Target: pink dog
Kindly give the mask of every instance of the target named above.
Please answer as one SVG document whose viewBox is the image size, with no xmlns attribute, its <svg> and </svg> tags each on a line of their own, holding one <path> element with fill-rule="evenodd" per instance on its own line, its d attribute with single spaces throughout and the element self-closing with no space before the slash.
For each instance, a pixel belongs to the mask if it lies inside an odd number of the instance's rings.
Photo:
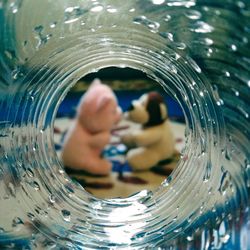
<svg viewBox="0 0 250 250">
<path fill-rule="evenodd" d="M 83 97 L 82 97 L 78 106 L 76 118 L 72 126 L 66 135 L 62 152 L 62 158 L 64 165 L 74 169 L 81 170 L 81 169 L 93 174 L 104 175 L 108 174 L 111 170 L 112 165 L 109 161 L 101 157 L 101 154 L 105 146 L 109 143 L 111 135 L 111 130 L 116 123 L 121 119 L 121 110 L 117 103 L 116 97 L 110 87 L 101 83 L 97 78 L 91 85 Z"/>
</svg>

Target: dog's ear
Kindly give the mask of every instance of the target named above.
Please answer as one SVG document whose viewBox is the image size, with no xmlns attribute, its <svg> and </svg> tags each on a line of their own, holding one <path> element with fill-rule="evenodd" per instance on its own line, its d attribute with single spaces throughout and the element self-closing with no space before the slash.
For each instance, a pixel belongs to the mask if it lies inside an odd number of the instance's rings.
<svg viewBox="0 0 250 250">
<path fill-rule="evenodd" d="M 95 78 L 91 84 L 90 87 L 97 86 L 97 85 L 101 85 L 101 81 L 97 78 Z"/>
<path fill-rule="evenodd" d="M 167 108 L 165 104 L 164 103 L 160 103 L 160 111 L 162 120 L 165 120 L 166 119 L 168 114 L 167 113 Z"/>
<path fill-rule="evenodd" d="M 150 92 L 149 94 L 148 92 L 148 97 L 146 109 L 149 114 L 149 119 L 147 123 L 144 125 L 148 127 L 151 126 L 159 125 L 163 123 L 167 117 L 167 109 L 164 103 L 163 97 L 158 93 L 156 92 Z"/>
<path fill-rule="evenodd" d="M 102 110 L 108 105 L 112 102 L 112 96 L 110 95 L 103 95 L 105 96 L 101 96 L 97 102 L 96 111 L 98 112 Z"/>
</svg>

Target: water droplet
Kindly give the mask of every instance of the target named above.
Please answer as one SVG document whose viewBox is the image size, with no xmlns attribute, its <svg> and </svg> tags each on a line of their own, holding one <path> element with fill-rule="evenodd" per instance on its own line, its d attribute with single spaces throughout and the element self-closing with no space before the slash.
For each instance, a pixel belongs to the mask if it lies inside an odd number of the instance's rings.
<svg viewBox="0 0 250 250">
<path fill-rule="evenodd" d="M 37 191 L 41 190 L 40 189 L 40 185 L 35 181 L 29 183 L 31 187 L 32 187 Z"/>
<path fill-rule="evenodd" d="M 15 227 L 21 224 L 24 224 L 21 218 L 17 217 L 15 217 L 12 221 L 12 227 Z"/>
<path fill-rule="evenodd" d="M 247 171 L 249 170 L 250 172 L 250 162 L 249 164 L 247 158 L 245 161 L 245 167 Z"/>
<path fill-rule="evenodd" d="M 37 26 L 34 28 L 34 30 L 35 32 L 40 33 L 43 31 L 43 26 L 41 25 Z"/>
<path fill-rule="evenodd" d="M 53 242 L 55 241 L 51 241 L 47 239 L 45 239 L 47 240 L 43 242 L 43 245 L 44 249 L 52 249 L 50 250 L 55 249 L 59 249 L 57 247 L 57 243 Z"/>
<path fill-rule="evenodd" d="M 232 44 L 231 47 L 232 51 L 237 51 L 237 46 L 234 44 Z"/>
<path fill-rule="evenodd" d="M 173 42 L 173 34 L 169 32 L 160 32 L 160 35 L 163 37 L 168 39 Z"/>
<path fill-rule="evenodd" d="M 181 42 L 179 43 L 175 43 L 176 48 L 182 50 L 186 49 L 186 44 Z"/>
<path fill-rule="evenodd" d="M 230 77 L 231 75 L 229 71 L 226 71 L 224 72 L 226 77 Z"/>
<path fill-rule="evenodd" d="M 52 34 L 50 34 L 44 35 L 43 33 L 44 27 L 41 25 L 39 25 L 34 28 L 35 35 L 36 33 L 35 37 L 38 41 L 37 45 L 36 46 L 37 50 L 38 49 L 42 46 L 46 44 L 48 40 L 52 37 Z"/>
<path fill-rule="evenodd" d="M 242 42 L 246 44 L 249 42 L 247 37 L 242 37 Z"/>
<path fill-rule="evenodd" d="M 202 214 L 204 213 L 204 203 L 200 206 L 199 213 Z"/>
<path fill-rule="evenodd" d="M 20 9 L 22 4 L 22 0 L 16 0 L 10 4 L 10 9 L 13 14 L 16 14 L 19 10 Z"/>
<path fill-rule="evenodd" d="M 250 178 L 248 178 L 247 181 L 247 186 L 249 189 L 250 185 Z"/>
<path fill-rule="evenodd" d="M 216 208 L 214 207 L 212 207 L 212 212 L 215 213 L 216 212 Z"/>
<path fill-rule="evenodd" d="M 171 64 L 167 67 L 169 67 L 169 69 L 173 74 L 177 74 L 177 70 L 176 66 L 175 66 Z"/>
<path fill-rule="evenodd" d="M 210 48 L 208 48 L 206 49 L 207 53 L 207 56 L 210 57 L 211 57 L 211 55 L 213 52 L 214 51 Z"/>
<path fill-rule="evenodd" d="M 50 203 L 54 204 L 55 203 L 55 199 L 56 199 L 54 195 L 52 193 L 51 195 L 50 193 L 49 198 Z"/>
<path fill-rule="evenodd" d="M 31 218 L 29 219 L 33 220 L 35 219 L 35 215 L 32 213 L 28 212 L 27 214 L 28 218 Z"/>
<path fill-rule="evenodd" d="M 169 181 L 168 179 L 165 179 L 162 183 L 161 185 L 164 187 L 168 187 L 170 182 Z"/>
<path fill-rule="evenodd" d="M 65 171 L 63 169 L 59 169 L 58 171 L 60 175 L 64 175 Z"/>
<path fill-rule="evenodd" d="M 70 211 L 69 211 L 65 209 L 61 210 L 62 215 L 64 220 L 68 222 L 70 222 L 71 218 L 70 217 L 71 214 Z"/>
<path fill-rule="evenodd" d="M 5 50 L 4 53 L 7 58 L 11 60 L 16 57 L 15 56 L 15 54 L 16 56 L 15 51 L 11 50 Z"/>
<path fill-rule="evenodd" d="M 17 68 L 13 70 L 11 74 L 13 79 L 16 80 L 24 76 L 24 75 L 19 68 Z"/>
<path fill-rule="evenodd" d="M 50 24 L 50 28 L 55 28 L 57 24 L 56 20 L 55 22 L 53 22 Z"/>
<path fill-rule="evenodd" d="M 102 11 L 104 7 L 101 5 L 97 5 L 93 7 L 89 10 L 92 12 L 98 12 Z"/>
<path fill-rule="evenodd" d="M 189 10 L 185 13 L 186 17 L 187 17 L 192 20 L 196 20 L 201 18 L 201 16 L 202 16 L 200 12 L 195 10 Z"/>
<path fill-rule="evenodd" d="M 193 31 L 197 33 L 210 33 L 215 29 L 212 26 L 205 22 L 201 21 L 197 21 L 193 26 L 193 28 L 191 28 L 191 31 Z"/>
<path fill-rule="evenodd" d="M 202 9 L 207 12 L 210 10 L 208 6 L 203 6 Z"/>
<path fill-rule="evenodd" d="M 228 171 L 224 171 L 226 172 L 222 172 L 224 173 L 222 174 L 220 183 L 219 192 L 223 195 L 225 195 L 226 191 L 230 184 L 231 177 Z"/>
<path fill-rule="evenodd" d="M 216 104 L 219 106 L 223 105 L 224 103 L 222 99 L 220 99 L 216 101 Z"/>
<path fill-rule="evenodd" d="M 152 3 L 156 5 L 160 5 L 164 3 L 166 1 L 164 0 L 152 0 Z"/>
<path fill-rule="evenodd" d="M 174 230 L 174 233 L 178 233 L 182 231 L 182 230 L 181 226 L 180 228 Z"/>
<path fill-rule="evenodd" d="M 157 22 L 155 22 L 149 19 L 145 16 L 139 16 L 137 17 L 136 17 L 133 19 L 134 23 L 141 24 L 147 26 L 151 31 L 156 33 L 158 30 L 160 26 L 161 25 Z"/>
<path fill-rule="evenodd" d="M 200 68 L 197 64 L 191 57 L 187 56 L 187 59 L 190 65 L 196 72 L 201 73 L 202 72 Z"/>
<path fill-rule="evenodd" d="M 214 43 L 213 40 L 209 38 L 205 38 L 204 40 L 204 44 L 209 46 L 213 44 Z"/>
<path fill-rule="evenodd" d="M 218 88 L 216 85 L 213 85 L 213 96 L 215 100 L 217 105 L 219 106 L 224 105 L 224 101 L 220 98 Z"/>
<path fill-rule="evenodd" d="M 227 243 L 230 238 L 230 236 L 227 231 L 227 226 L 225 222 L 223 221 L 222 221 L 219 228 L 219 235 L 221 242 L 225 243 L 223 244 Z"/>
<path fill-rule="evenodd" d="M 245 111 L 245 109 L 243 107 L 239 106 L 237 106 L 237 108 L 240 112 L 243 116 L 244 114 L 244 116 L 247 120 L 249 117 L 249 115 L 247 111 Z"/>
<path fill-rule="evenodd" d="M 219 10 L 215 10 L 215 14 L 218 16 L 221 15 L 221 11 Z"/>
<path fill-rule="evenodd" d="M 147 25 L 151 30 L 156 32 L 158 29 L 160 25 L 158 22 L 153 22 L 149 21 L 148 25 Z"/>
<path fill-rule="evenodd" d="M 246 7 L 244 2 L 240 1 L 237 1 L 237 6 L 242 9 L 244 9 Z"/>
<path fill-rule="evenodd" d="M 72 186 L 73 185 L 67 184 L 66 183 L 65 188 L 68 194 L 73 194 L 75 192 Z M 66 177 L 65 180 L 66 181 L 68 182 L 69 181 Z"/>
<path fill-rule="evenodd" d="M 11 196 L 16 197 L 16 190 L 14 184 L 11 182 L 8 183 L 8 188 L 10 192 Z"/>
<path fill-rule="evenodd" d="M 83 9 L 78 6 L 73 6 L 75 7 L 69 7 L 65 9 L 64 16 L 64 23 L 68 24 L 76 21 L 84 14 L 89 11 L 84 9 Z"/>
<path fill-rule="evenodd" d="M 117 11 L 117 9 L 113 7 L 109 6 L 107 6 L 107 12 L 112 13 L 116 13 Z"/>
<path fill-rule="evenodd" d="M 210 179 L 211 175 L 211 173 L 212 167 L 211 162 L 209 162 L 206 167 L 204 176 L 203 177 L 203 181 L 206 182 Z"/>
<path fill-rule="evenodd" d="M 167 22 L 171 20 L 171 16 L 170 15 L 166 15 L 164 18 L 165 19 L 163 20 Z"/>
<path fill-rule="evenodd" d="M 170 6 L 183 6 L 187 8 L 189 8 L 195 5 L 196 4 L 194 0 L 190 0 L 188 1 L 171 1 L 167 2 L 167 5 Z"/>
<path fill-rule="evenodd" d="M 231 157 L 229 151 L 227 149 L 225 152 L 225 158 L 229 161 L 231 161 Z"/>
<path fill-rule="evenodd" d="M 187 240 L 189 241 L 193 241 L 194 240 L 193 235 L 191 236 L 187 236 Z"/>
</svg>

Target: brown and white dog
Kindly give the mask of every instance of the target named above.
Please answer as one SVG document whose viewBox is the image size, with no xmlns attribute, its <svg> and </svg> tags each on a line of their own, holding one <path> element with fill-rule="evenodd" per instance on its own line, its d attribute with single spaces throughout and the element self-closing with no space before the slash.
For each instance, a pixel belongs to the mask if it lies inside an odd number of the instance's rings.
<svg viewBox="0 0 250 250">
<path fill-rule="evenodd" d="M 127 154 L 127 160 L 134 171 L 147 170 L 156 165 L 161 161 L 170 158 L 175 153 L 175 144 L 174 137 L 171 130 L 167 113 L 167 107 L 162 96 L 157 92 L 150 92 L 143 95 L 137 100 L 132 101 L 131 107 L 129 109 L 125 114 L 126 118 L 131 121 L 142 125 L 141 130 L 130 132 L 122 136 L 122 142 L 126 145 L 133 145 L 136 147 L 129 150 Z"/>
</svg>

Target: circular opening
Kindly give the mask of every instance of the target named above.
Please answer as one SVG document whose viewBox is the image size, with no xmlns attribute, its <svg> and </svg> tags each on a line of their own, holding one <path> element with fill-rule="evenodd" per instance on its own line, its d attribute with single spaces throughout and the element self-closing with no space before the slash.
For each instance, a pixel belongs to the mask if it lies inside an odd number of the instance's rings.
<svg viewBox="0 0 250 250">
<path fill-rule="evenodd" d="M 77 39 L 78 44 L 72 47 L 71 40 L 62 44 L 65 49 L 60 50 L 56 49 L 48 64 L 42 65 L 47 57 L 35 57 L 41 64 L 34 62 L 36 66 L 23 81 L 26 85 L 25 95 L 24 105 L 19 105 L 19 99 L 17 99 L 18 108 L 14 111 L 17 115 L 21 114 L 21 123 L 27 125 L 28 144 L 22 143 L 22 157 L 26 157 L 26 151 L 30 160 L 25 167 L 32 166 L 33 178 L 27 176 L 28 182 L 24 188 L 30 195 L 23 195 L 23 201 L 31 207 L 30 212 L 36 215 L 37 220 L 42 220 L 46 226 L 40 230 L 45 233 L 52 233 L 60 238 L 65 236 L 63 230 L 71 229 L 80 224 L 81 229 L 77 231 L 74 239 L 85 234 L 84 241 L 96 246 L 96 232 L 100 232 L 100 237 L 105 236 L 103 244 L 108 247 L 115 244 L 122 245 L 132 244 L 138 246 L 146 247 L 148 242 L 154 237 L 159 242 L 163 240 L 162 233 L 169 239 L 182 232 L 200 217 L 199 209 L 209 206 L 213 203 L 212 196 L 208 196 L 208 192 L 212 192 L 218 181 L 217 169 L 212 167 L 217 165 L 219 151 L 216 145 L 220 145 L 220 131 L 218 127 L 218 117 L 207 85 L 206 78 L 188 57 L 183 57 L 165 46 L 165 42 L 133 31 L 124 45 L 124 32 L 120 33 L 116 31 L 111 33 L 112 39 L 107 40 L 108 34 L 90 35 L 87 44 L 83 43 L 86 39 Z M 71 87 L 84 75 L 110 66 L 119 67 L 130 67 L 145 73 L 159 84 L 152 84 L 160 88 L 161 93 L 167 93 L 179 102 L 183 110 L 186 124 L 185 139 L 185 147 L 177 168 L 159 187 L 155 192 L 151 192 L 146 189 L 125 199 L 100 199 L 88 193 L 79 185 L 73 183 L 62 168 L 54 148 L 53 134 L 51 130 L 58 107 Z M 44 222 L 41 217 L 32 207 L 49 203 L 48 219 Z M 152 235 L 148 235 L 148 230 L 154 228 L 156 222 L 163 231 L 159 235 L 155 230 Z M 62 227 L 56 227 L 59 220 Z M 29 192 L 31 189 L 39 192 Z M 213 143 L 219 138 L 217 144 Z M 99 78 L 105 83 L 105 79 Z M 140 238 L 143 237 L 143 245 Z M 28 96 L 29 102 L 25 101 Z M 116 237 L 118 232 L 120 237 Z"/>
<path fill-rule="evenodd" d="M 79 80 L 68 92 L 58 108 L 54 124 L 54 141 L 57 154 L 66 172 L 73 180 L 78 182 L 90 193 L 99 198 L 108 198 L 127 197 L 142 190 L 155 190 L 171 173 L 177 165 L 185 142 L 184 134 L 185 126 L 185 120 L 182 109 L 174 97 L 170 96 L 157 82 L 141 71 L 126 67 L 121 68 L 115 67 L 108 67 L 89 74 Z M 109 117 L 114 110 L 112 102 L 105 101 L 109 94 L 105 89 L 99 94 L 100 85 L 95 85 L 97 80 L 108 87 L 117 101 L 117 105 L 122 111 L 119 121 L 115 121 L 110 128 L 102 128 L 103 124 L 109 121 Z M 106 171 L 107 164 L 111 166 L 110 170 Z M 83 111 L 83 122 L 79 115 Z M 97 108 L 92 110 L 95 104 Z M 100 123 L 100 117 L 104 118 Z"/>
</svg>

